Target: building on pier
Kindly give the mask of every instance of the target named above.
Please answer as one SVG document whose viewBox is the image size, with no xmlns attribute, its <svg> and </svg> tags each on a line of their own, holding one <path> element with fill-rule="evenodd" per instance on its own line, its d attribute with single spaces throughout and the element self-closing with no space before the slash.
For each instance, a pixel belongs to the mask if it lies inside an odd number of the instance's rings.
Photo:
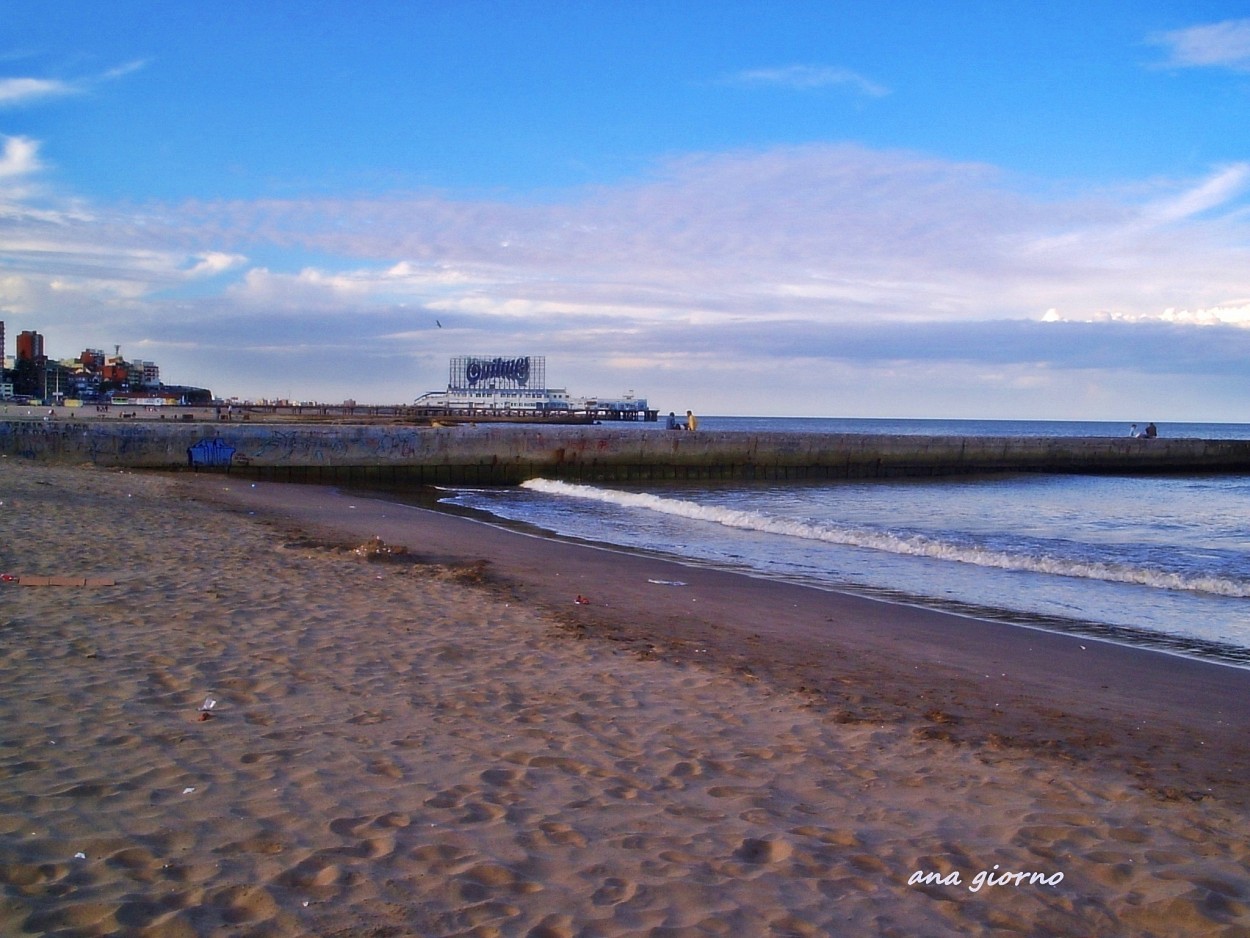
<svg viewBox="0 0 1250 938">
<path fill-rule="evenodd" d="M 545 355 L 508 358 L 497 356 L 457 356 L 450 360 L 447 390 L 429 391 L 417 398 L 413 405 L 420 411 L 435 416 L 468 416 L 478 419 L 563 419 L 587 422 L 601 420 L 656 421 L 658 412 L 649 408 L 646 399 L 635 397 L 632 391 L 618 397 L 572 397 L 566 388 L 551 388 L 547 383 Z"/>
</svg>

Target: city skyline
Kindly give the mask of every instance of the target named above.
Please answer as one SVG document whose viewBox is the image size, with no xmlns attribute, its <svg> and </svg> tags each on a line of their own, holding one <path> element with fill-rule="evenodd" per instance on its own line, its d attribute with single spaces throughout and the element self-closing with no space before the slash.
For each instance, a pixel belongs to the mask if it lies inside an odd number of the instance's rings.
<svg viewBox="0 0 1250 938">
<path fill-rule="evenodd" d="M 43 334 L 33 329 L 23 330 L 14 337 L 14 355 L 10 358 L 7 354 L 5 321 L 0 320 L 0 400 L 24 403 L 33 398 L 43 403 L 99 403 L 112 400 L 115 395 L 127 397 L 134 393 L 176 401 L 185 401 L 190 391 L 201 401 L 212 398 L 211 389 L 188 387 L 162 381 L 159 366 L 156 362 L 123 356 L 119 345 L 114 345 L 114 354 L 110 356 L 103 349 L 87 347 L 71 356 L 56 353 L 61 350 L 46 348 Z"/>
<path fill-rule="evenodd" d="M 286 2 L 228 9 L 205 3 L 45 4 L 15 0 L 0 48 L 0 315 L 12 334 L 37 329 L 51 348 L 120 344 L 183 383 L 242 398 L 403 403 L 443 384 L 454 355 L 547 356 L 552 384 L 589 395 L 635 391 L 663 410 L 769 415 L 1250 421 L 1250 17 L 1234 2 L 1054 3 L 1043 8 L 986 2 L 810 3 L 472 2 L 453 4 Z"/>
</svg>

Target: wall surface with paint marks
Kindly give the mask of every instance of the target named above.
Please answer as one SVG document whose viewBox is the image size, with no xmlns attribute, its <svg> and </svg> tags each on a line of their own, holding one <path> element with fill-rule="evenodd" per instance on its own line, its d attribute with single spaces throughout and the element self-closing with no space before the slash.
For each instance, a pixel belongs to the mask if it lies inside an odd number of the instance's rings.
<svg viewBox="0 0 1250 938">
<path fill-rule="evenodd" d="M 679 432 L 631 427 L 492 425 L 425 428 L 379 425 L 174 424 L 161 422 L 0 421 L 0 454 L 7 457 L 130 468 L 240 472 L 295 481 L 375 481 L 513 483 L 540 476 L 607 481 L 662 478 L 762 478 L 926 476 L 1012 471 L 1095 472 L 1250 472 L 1250 441 L 1079 437 L 896 436 L 869 434 L 795 434 L 776 432 Z"/>
</svg>

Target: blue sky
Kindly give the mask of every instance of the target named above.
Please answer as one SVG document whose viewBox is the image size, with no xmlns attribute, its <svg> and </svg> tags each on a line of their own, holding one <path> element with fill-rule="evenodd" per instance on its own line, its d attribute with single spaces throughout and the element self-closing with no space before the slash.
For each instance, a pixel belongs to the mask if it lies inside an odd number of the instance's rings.
<svg viewBox="0 0 1250 938">
<path fill-rule="evenodd" d="M 0 35 L 0 314 L 9 336 L 35 328 L 58 357 L 120 344 L 124 355 L 158 361 L 165 381 L 208 386 L 222 396 L 399 402 L 445 384 L 450 356 L 546 354 L 550 381 L 587 395 L 637 391 L 663 410 L 794 415 L 1250 421 L 1250 6 L 1243 2 L 603 2 L 72 2 L 7 0 Z"/>
</svg>

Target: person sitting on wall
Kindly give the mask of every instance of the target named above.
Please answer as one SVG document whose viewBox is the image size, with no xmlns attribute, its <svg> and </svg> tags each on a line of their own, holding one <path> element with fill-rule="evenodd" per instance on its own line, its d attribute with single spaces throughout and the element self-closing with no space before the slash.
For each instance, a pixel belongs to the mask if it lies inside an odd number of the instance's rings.
<svg viewBox="0 0 1250 938">
<path fill-rule="evenodd" d="M 674 412 L 670 412 L 667 418 L 666 429 L 671 430 L 675 430 L 680 429 L 677 419 Z"/>
<path fill-rule="evenodd" d="M 692 411 L 688 410 L 686 416 L 686 429 L 689 431 L 696 431 L 698 422 Z"/>
<path fill-rule="evenodd" d="M 1144 436 L 1149 439 L 1157 438 L 1158 433 L 1157 428 L 1154 423 L 1149 423 L 1145 429 Z"/>
</svg>

